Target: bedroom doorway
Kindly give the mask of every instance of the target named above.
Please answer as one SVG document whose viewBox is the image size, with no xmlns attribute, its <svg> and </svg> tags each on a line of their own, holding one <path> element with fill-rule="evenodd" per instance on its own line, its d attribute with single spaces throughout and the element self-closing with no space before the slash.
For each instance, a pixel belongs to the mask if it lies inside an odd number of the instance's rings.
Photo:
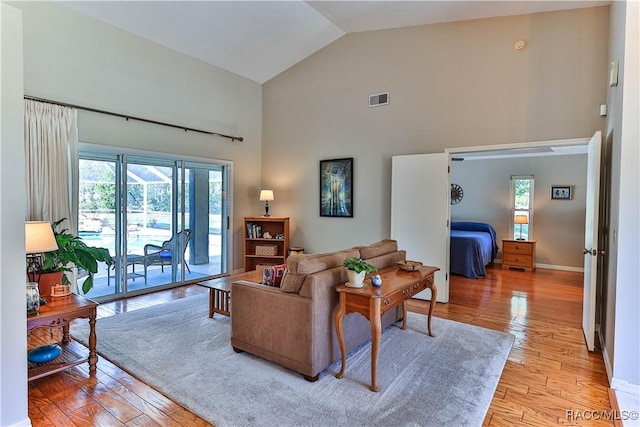
<svg viewBox="0 0 640 427">
<path fill-rule="evenodd" d="M 579 232 L 583 237 L 584 241 L 575 243 L 570 248 L 582 260 L 583 284 L 583 318 L 582 325 L 587 348 L 592 352 L 595 348 L 595 336 L 599 328 L 599 321 L 598 314 L 602 309 L 602 302 L 603 276 L 601 272 L 604 260 L 603 254 L 606 253 L 606 234 L 602 233 L 604 217 L 599 218 L 599 214 L 604 211 L 601 207 L 600 199 L 606 200 L 607 182 L 601 182 L 600 164 L 601 166 L 602 134 L 598 130 L 591 138 L 584 138 L 484 147 L 469 147 L 447 150 L 452 159 L 472 158 L 509 156 L 522 157 L 548 155 L 550 150 L 556 151 L 560 154 L 584 154 L 586 171 L 584 179 L 575 183 L 580 186 L 587 196 L 584 205 L 584 228 Z M 567 223 L 562 219 L 558 218 L 558 223 Z M 546 268 L 553 268 L 553 265 L 545 265 Z M 580 245 L 579 253 L 575 250 Z M 563 216 L 569 218 L 570 213 Z"/>
<path fill-rule="evenodd" d="M 446 149 L 443 156 L 439 154 L 430 154 L 399 156 L 392 156 L 392 172 L 391 237 L 396 239 L 402 247 L 409 247 L 407 255 L 409 259 L 422 260 L 429 264 L 442 266 L 440 278 L 436 278 L 439 284 L 438 302 L 449 302 L 449 259 L 450 195 L 451 177 L 450 173 L 452 159 L 467 156 L 513 155 L 524 156 L 551 150 L 554 147 L 566 150 L 585 151 L 590 138 L 571 139 L 473 147 L 465 147 Z M 426 169 L 444 171 L 444 177 L 440 174 L 429 179 L 424 176 Z M 415 182 L 429 182 L 428 190 L 415 191 Z M 583 306 L 585 316 L 591 318 L 596 309 L 595 304 L 590 307 Z M 595 284 L 591 287 L 591 283 L 585 287 L 585 298 L 596 290 Z M 426 208 L 430 213 L 428 222 L 423 215 Z M 435 234 L 427 235 L 430 228 L 436 230 Z M 590 329 L 585 329 L 585 335 L 591 334 Z M 600 138 L 600 131 L 592 139 Z M 430 255 L 436 253 L 442 257 Z M 421 210 L 416 207 L 427 207 Z M 414 191 L 407 191 L 408 187 Z"/>
</svg>

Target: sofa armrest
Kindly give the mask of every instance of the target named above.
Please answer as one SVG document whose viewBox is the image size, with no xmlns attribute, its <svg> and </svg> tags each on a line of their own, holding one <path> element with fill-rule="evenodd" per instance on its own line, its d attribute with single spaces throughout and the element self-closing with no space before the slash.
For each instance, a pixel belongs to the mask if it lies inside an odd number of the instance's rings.
<svg viewBox="0 0 640 427">
<path fill-rule="evenodd" d="M 231 290 L 232 305 L 231 326 L 231 343 L 233 347 L 281 364 L 302 373 L 306 373 L 311 365 L 312 333 L 312 300 L 296 294 L 282 292 L 279 288 L 244 282 L 233 282 Z"/>
</svg>

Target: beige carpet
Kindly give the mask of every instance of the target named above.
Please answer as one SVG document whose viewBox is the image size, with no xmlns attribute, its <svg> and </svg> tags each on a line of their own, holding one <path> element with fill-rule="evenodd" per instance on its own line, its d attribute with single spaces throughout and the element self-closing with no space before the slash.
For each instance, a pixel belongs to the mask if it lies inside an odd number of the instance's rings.
<svg viewBox="0 0 640 427">
<path fill-rule="evenodd" d="M 369 392 L 370 372 L 370 348 L 367 344 L 349 354 L 345 376 L 340 381 L 334 377 L 341 365 L 335 361 L 315 383 L 309 383 L 298 374 L 246 353 L 235 354 L 229 343 L 230 323 L 228 317 L 207 318 L 207 296 L 198 296 L 99 320 L 97 324 L 99 354 L 219 427 L 232 426 L 480 426 L 486 414 L 513 341 L 511 335 L 437 318 L 433 319 L 434 339 L 426 334 L 426 316 L 409 313 L 407 331 L 391 325 L 383 334 L 378 369 L 378 382 L 381 392 Z M 80 324 L 72 327 L 72 336 L 86 343 L 88 326 Z"/>
</svg>

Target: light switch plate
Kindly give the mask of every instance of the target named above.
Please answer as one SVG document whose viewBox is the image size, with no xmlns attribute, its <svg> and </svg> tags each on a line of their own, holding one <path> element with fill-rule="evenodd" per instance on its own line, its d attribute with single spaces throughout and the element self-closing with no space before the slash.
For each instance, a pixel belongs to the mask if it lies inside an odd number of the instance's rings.
<svg viewBox="0 0 640 427">
<path fill-rule="evenodd" d="M 612 61 L 611 64 L 610 68 L 609 85 L 611 87 L 616 87 L 618 84 L 619 61 Z"/>
</svg>

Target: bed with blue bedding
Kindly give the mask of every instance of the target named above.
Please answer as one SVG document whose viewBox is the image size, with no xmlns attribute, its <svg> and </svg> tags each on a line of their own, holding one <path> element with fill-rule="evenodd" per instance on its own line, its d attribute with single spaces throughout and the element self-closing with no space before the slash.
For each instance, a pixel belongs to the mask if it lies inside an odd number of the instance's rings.
<svg viewBox="0 0 640 427">
<path fill-rule="evenodd" d="M 492 263 L 496 256 L 498 251 L 498 247 L 495 230 L 490 224 L 478 222 L 452 222 L 450 234 L 450 273 L 463 275 L 470 278 L 478 278 L 486 276 L 486 265 Z"/>
</svg>

